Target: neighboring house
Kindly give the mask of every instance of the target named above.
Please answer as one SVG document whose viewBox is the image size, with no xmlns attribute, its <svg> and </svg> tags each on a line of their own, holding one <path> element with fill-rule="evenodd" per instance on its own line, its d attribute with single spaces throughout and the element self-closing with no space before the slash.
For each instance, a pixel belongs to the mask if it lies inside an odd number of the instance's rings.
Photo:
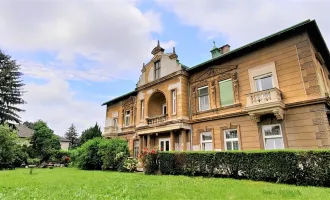
<svg viewBox="0 0 330 200">
<path fill-rule="evenodd" d="M 59 136 L 58 135 L 60 142 L 62 151 L 63 150 L 68 150 L 69 148 L 70 140 L 67 139 L 63 137 Z"/>
<path fill-rule="evenodd" d="M 26 145 L 30 145 L 29 141 L 32 136 L 34 132 L 34 130 L 29 128 L 26 126 L 22 124 L 16 124 L 15 127 L 16 125 L 18 137 L 20 138 L 20 142 L 23 146 L 24 144 Z"/>
<path fill-rule="evenodd" d="M 330 53 L 315 21 L 308 20 L 231 51 L 229 44 L 219 48 L 215 46 L 211 51 L 212 59 L 192 67 L 188 68 L 181 64 L 174 48 L 172 53 L 164 53 L 164 49 L 158 44 L 152 51 L 153 57 L 147 64 L 143 65 L 140 78 L 134 91 L 104 103 L 106 107 L 106 122 L 103 137 L 119 137 L 128 139 L 131 153 L 136 157 L 140 150 L 146 147 L 157 147 L 164 151 L 175 150 L 218 150 L 289 149 L 317 149 L 330 147 L 329 111 L 330 74 Z"/>
<path fill-rule="evenodd" d="M 20 142 L 23 146 L 23 144 L 29 145 L 30 138 L 31 138 L 34 132 L 34 130 L 29 128 L 26 126 L 22 124 L 17 124 L 15 125 L 17 129 L 18 137 L 21 139 Z M 62 151 L 63 150 L 68 150 L 70 141 L 64 137 L 58 136 L 60 141 Z"/>
</svg>

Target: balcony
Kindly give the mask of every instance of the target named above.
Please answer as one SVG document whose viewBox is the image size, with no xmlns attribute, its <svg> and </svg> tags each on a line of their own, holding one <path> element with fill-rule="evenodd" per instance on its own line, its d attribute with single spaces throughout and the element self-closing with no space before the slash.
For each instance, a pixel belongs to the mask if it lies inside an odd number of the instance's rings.
<svg viewBox="0 0 330 200">
<path fill-rule="evenodd" d="M 265 90 L 252 93 L 246 94 L 247 101 L 246 106 L 243 110 L 248 112 L 252 119 L 253 119 L 258 122 L 260 122 L 260 116 L 266 114 L 273 113 L 276 117 L 278 120 L 283 119 L 284 109 L 285 105 L 282 100 L 281 91 L 277 88 L 273 88 L 271 89 Z"/>
<path fill-rule="evenodd" d="M 150 125 L 155 125 L 165 122 L 167 119 L 167 114 L 159 116 L 155 116 L 147 118 L 147 124 Z"/>
<path fill-rule="evenodd" d="M 112 137 L 117 136 L 118 132 L 119 132 L 119 128 L 114 126 L 107 126 L 105 127 L 104 128 L 104 133 L 102 135 L 106 137 Z"/>
</svg>

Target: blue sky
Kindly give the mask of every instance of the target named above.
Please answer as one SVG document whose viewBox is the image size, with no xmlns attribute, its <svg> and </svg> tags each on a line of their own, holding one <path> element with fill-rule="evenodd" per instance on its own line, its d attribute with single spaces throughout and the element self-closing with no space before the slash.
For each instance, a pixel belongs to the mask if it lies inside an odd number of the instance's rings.
<svg viewBox="0 0 330 200">
<path fill-rule="evenodd" d="M 14 0 L 0 3 L 0 48 L 17 60 L 24 74 L 25 89 L 27 93 L 24 97 L 27 102 L 23 107 L 27 111 L 21 115 L 23 121 L 27 120 L 32 121 L 39 119 L 47 121 L 50 127 L 59 135 L 63 135 L 72 122 L 76 125 L 79 132 L 97 122 L 103 126 L 105 119 L 105 107 L 101 107 L 102 103 L 134 89 L 140 74 L 143 62 L 147 62 L 151 57 L 150 51 L 159 39 L 163 48 L 170 52 L 175 45 L 180 62 L 190 67 L 205 61 L 211 57 L 210 51 L 214 40 L 218 47 L 228 43 L 232 49 L 308 19 L 316 19 L 327 42 L 330 38 L 330 27 L 328 21 L 330 15 L 327 10 L 330 6 L 329 1 L 293 0 L 288 1 L 274 0 L 264 1 L 190 0 L 101 0 L 97 1 L 81 0 L 50 0 L 46 1 L 34 0 Z"/>
</svg>

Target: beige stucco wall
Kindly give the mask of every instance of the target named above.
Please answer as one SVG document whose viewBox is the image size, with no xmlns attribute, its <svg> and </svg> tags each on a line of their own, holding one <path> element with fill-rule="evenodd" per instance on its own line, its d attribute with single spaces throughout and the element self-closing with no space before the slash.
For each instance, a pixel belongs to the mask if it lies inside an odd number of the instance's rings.
<svg viewBox="0 0 330 200">
<path fill-rule="evenodd" d="M 64 150 L 68 150 L 69 148 L 69 142 L 60 142 L 61 146 L 61 149 Z"/>
</svg>

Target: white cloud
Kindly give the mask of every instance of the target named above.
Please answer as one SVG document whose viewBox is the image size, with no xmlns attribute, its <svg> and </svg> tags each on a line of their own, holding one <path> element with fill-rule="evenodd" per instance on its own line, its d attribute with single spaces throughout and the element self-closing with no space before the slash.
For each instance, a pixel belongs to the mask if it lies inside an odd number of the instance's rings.
<svg viewBox="0 0 330 200">
<path fill-rule="evenodd" d="M 47 70 L 56 71 L 53 73 L 67 73 L 79 77 L 85 77 L 86 79 L 95 80 L 97 76 L 100 76 L 100 81 L 124 77 L 129 78 L 137 77 L 143 62 L 150 55 L 151 45 L 155 43 L 151 35 L 153 33 L 160 33 L 163 29 L 160 19 L 161 15 L 153 10 L 149 10 L 145 12 L 141 12 L 136 6 L 137 1 L 127 0 L 101 0 L 97 1 L 83 0 L 73 0 L 69 1 L 63 0 L 47 0 L 43 1 L 39 0 L 13 0 L 11 1 L 0 1 L 0 28 L 1 48 L 12 51 L 29 52 L 36 52 L 45 51 L 54 53 L 55 63 L 46 63 Z M 90 66 L 85 66 L 88 70 L 83 70 L 74 62 L 78 55 L 96 62 Z M 133 72 L 127 77 L 127 68 Z"/>
<path fill-rule="evenodd" d="M 330 7 L 330 1 L 322 0 L 289 0 L 285 1 L 277 0 L 260 1 L 254 0 L 249 1 L 211 0 L 205 0 L 201 1 L 193 0 L 181 0 L 177 1 L 171 0 L 158 0 L 159 4 L 167 8 L 178 16 L 182 23 L 199 28 L 203 37 L 209 39 L 218 36 L 223 37 L 232 47 L 237 47 L 283 29 L 307 19 L 316 19 L 317 22 L 326 40 L 330 41 L 330 27 L 328 21 L 330 14 L 327 9 Z"/>
<path fill-rule="evenodd" d="M 93 126 L 97 121 L 103 128 L 105 116 L 105 107 L 101 107 L 99 102 L 95 102 L 79 100 L 75 96 L 75 92 L 70 89 L 68 82 L 58 77 L 54 76 L 48 82 L 41 84 L 30 83 L 26 85 L 24 89 L 28 91 L 23 98 L 28 103 L 22 106 L 26 111 L 22 113 L 22 121 L 34 121 L 41 119 L 47 122 L 50 128 L 54 130 L 57 135 L 64 135 L 67 130 L 72 123 L 76 126 L 79 133 L 88 127 Z"/>
</svg>

